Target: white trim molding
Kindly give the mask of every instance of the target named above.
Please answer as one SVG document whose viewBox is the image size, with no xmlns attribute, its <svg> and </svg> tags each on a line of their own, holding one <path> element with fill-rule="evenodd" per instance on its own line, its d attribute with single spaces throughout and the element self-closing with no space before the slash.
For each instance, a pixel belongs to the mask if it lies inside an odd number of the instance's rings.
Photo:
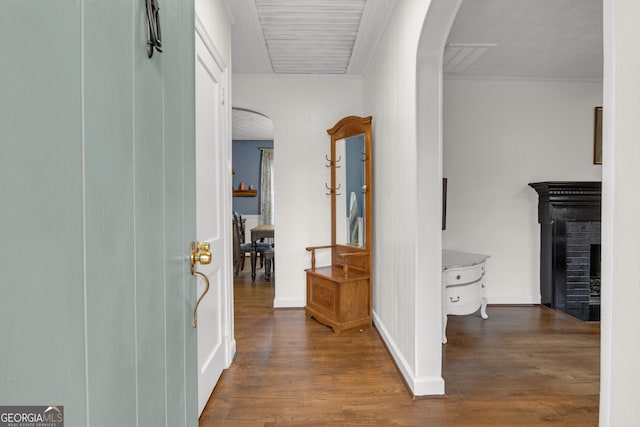
<svg viewBox="0 0 640 427">
<path fill-rule="evenodd" d="M 306 305 L 306 301 L 305 300 L 297 299 L 289 299 L 275 298 L 274 301 L 274 308 L 301 308 L 305 306 Z"/>
<path fill-rule="evenodd" d="M 433 376 L 417 377 L 412 368 L 406 360 L 398 347 L 374 309 L 372 315 L 374 324 L 392 356 L 396 365 L 404 378 L 405 382 L 409 387 L 414 396 L 441 395 L 445 395 L 445 382 L 441 376 Z"/>
</svg>

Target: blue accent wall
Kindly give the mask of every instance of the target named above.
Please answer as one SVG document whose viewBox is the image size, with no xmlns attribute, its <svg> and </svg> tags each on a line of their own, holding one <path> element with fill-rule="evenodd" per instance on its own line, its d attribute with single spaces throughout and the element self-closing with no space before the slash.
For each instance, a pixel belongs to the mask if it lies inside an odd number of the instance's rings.
<svg viewBox="0 0 640 427">
<path fill-rule="evenodd" d="M 233 210 L 244 215 L 257 215 L 261 212 L 259 203 L 260 197 L 261 151 L 259 147 L 273 148 L 273 141 L 261 140 L 254 141 L 242 140 L 232 140 L 232 166 L 236 172 L 233 176 L 233 189 L 237 190 L 241 182 L 245 182 L 245 189 L 249 189 L 250 184 L 257 190 L 257 197 L 233 197 Z"/>
</svg>

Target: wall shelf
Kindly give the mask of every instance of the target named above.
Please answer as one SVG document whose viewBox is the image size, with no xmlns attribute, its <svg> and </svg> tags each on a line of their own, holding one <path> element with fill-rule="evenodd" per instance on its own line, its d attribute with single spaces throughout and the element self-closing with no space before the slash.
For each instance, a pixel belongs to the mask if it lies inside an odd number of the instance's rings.
<svg viewBox="0 0 640 427">
<path fill-rule="evenodd" d="M 233 196 L 236 197 L 256 197 L 257 195 L 257 190 L 253 189 L 254 190 L 233 190 Z"/>
</svg>

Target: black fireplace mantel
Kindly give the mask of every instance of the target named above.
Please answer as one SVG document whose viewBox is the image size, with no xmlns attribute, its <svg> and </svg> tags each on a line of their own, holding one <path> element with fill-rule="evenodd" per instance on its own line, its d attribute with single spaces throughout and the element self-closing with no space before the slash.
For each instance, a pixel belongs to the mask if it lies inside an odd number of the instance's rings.
<svg viewBox="0 0 640 427">
<path fill-rule="evenodd" d="M 547 181 L 528 184 L 539 194 L 538 213 L 538 221 L 541 227 L 540 254 L 540 278 L 541 304 L 562 310 L 585 320 L 595 320 L 589 318 L 589 300 L 588 287 L 582 278 L 588 265 L 582 265 L 582 254 L 576 252 L 575 235 L 581 240 L 577 243 L 592 244 L 600 241 L 601 195 L 601 182 Z"/>
<path fill-rule="evenodd" d="M 597 220 L 600 220 L 601 198 L 601 182 L 587 181 L 576 182 L 574 181 L 546 181 L 527 184 L 535 190 L 539 194 L 538 215 L 538 222 L 542 224 L 554 222 L 556 216 L 564 217 L 567 213 L 562 210 L 563 209 L 575 207 L 579 209 L 593 209 L 597 210 Z"/>
</svg>

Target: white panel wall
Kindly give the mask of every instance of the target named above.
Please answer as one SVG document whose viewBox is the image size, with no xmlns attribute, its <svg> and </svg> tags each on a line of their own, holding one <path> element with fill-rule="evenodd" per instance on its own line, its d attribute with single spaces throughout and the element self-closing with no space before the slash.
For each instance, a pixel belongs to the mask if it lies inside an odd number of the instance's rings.
<svg viewBox="0 0 640 427">
<path fill-rule="evenodd" d="M 433 114 L 433 121 L 438 122 L 440 101 L 438 79 L 441 68 L 435 67 L 430 75 L 436 93 L 418 94 L 421 90 L 417 82 L 418 54 L 425 16 L 434 26 L 427 37 L 437 44 L 445 39 L 458 2 L 448 0 L 444 1 L 403 1 L 397 3 L 388 28 L 370 65 L 366 78 L 366 105 L 373 107 L 374 193 L 374 257 L 373 298 L 374 320 L 412 391 L 415 395 L 442 394 L 444 389 L 441 373 L 441 235 L 438 218 L 432 214 L 439 202 L 441 190 L 441 144 L 438 125 L 431 126 L 433 138 L 419 140 L 417 112 L 420 96 L 424 96 Z M 423 121 L 427 118 L 423 114 L 419 120 Z M 437 65 L 437 54 L 432 58 Z"/>
<path fill-rule="evenodd" d="M 244 241 L 246 242 L 250 242 L 251 240 L 251 231 L 250 233 L 251 228 L 255 227 L 259 225 L 260 217 L 259 215 L 243 215 L 243 219 L 245 219 L 246 220 L 245 225 L 245 236 Z"/>
<path fill-rule="evenodd" d="M 310 256 L 304 247 L 331 243 L 330 197 L 325 196 L 325 183 L 330 184 L 330 171 L 326 166 L 325 155 L 330 155 L 330 140 L 326 131 L 344 116 L 352 115 L 366 116 L 371 112 L 364 108 L 363 80 L 357 78 L 301 76 L 286 77 L 233 76 L 233 106 L 250 109 L 267 115 L 274 123 L 275 212 L 277 263 L 275 298 L 274 307 L 303 307 L 306 303 L 306 281 L 304 269 L 310 267 Z M 325 258 L 318 256 L 318 265 L 330 263 L 328 253 Z"/>
<path fill-rule="evenodd" d="M 602 105 L 602 82 L 578 82 L 472 81 L 446 80 L 444 86 L 444 176 L 448 178 L 447 229 L 444 233 L 443 246 L 448 249 L 490 254 L 487 270 L 489 303 L 539 303 L 539 249 L 540 229 L 537 220 L 537 193 L 526 184 L 539 181 L 601 181 L 601 166 L 593 164 L 594 107 Z"/>
<path fill-rule="evenodd" d="M 640 36 L 640 27 L 636 24 L 640 18 L 640 3 L 632 0 L 604 0 L 604 78 L 605 82 L 603 107 L 604 121 L 603 163 L 602 286 L 602 316 L 600 425 L 606 427 L 637 425 L 640 418 L 640 407 L 637 396 L 637 387 L 640 380 L 640 342 L 637 338 L 638 311 L 637 303 L 640 299 L 640 277 L 638 273 L 638 261 L 640 257 L 640 228 L 637 223 L 640 216 L 640 121 L 640 82 L 638 75 L 640 56 L 636 42 Z"/>
<path fill-rule="evenodd" d="M 411 16 L 416 8 L 414 2 L 398 2 L 366 77 L 367 103 L 372 108 L 373 122 L 373 254 L 373 308 L 376 323 L 396 357 L 402 358 L 409 375 L 414 376 L 415 359 L 414 314 L 413 306 L 415 277 L 414 272 L 415 213 L 416 167 L 414 160 L 416 153 L 415 138 L 415 75 L 417 42 L 426 7 L 416 16 Z"/>
</svg>

